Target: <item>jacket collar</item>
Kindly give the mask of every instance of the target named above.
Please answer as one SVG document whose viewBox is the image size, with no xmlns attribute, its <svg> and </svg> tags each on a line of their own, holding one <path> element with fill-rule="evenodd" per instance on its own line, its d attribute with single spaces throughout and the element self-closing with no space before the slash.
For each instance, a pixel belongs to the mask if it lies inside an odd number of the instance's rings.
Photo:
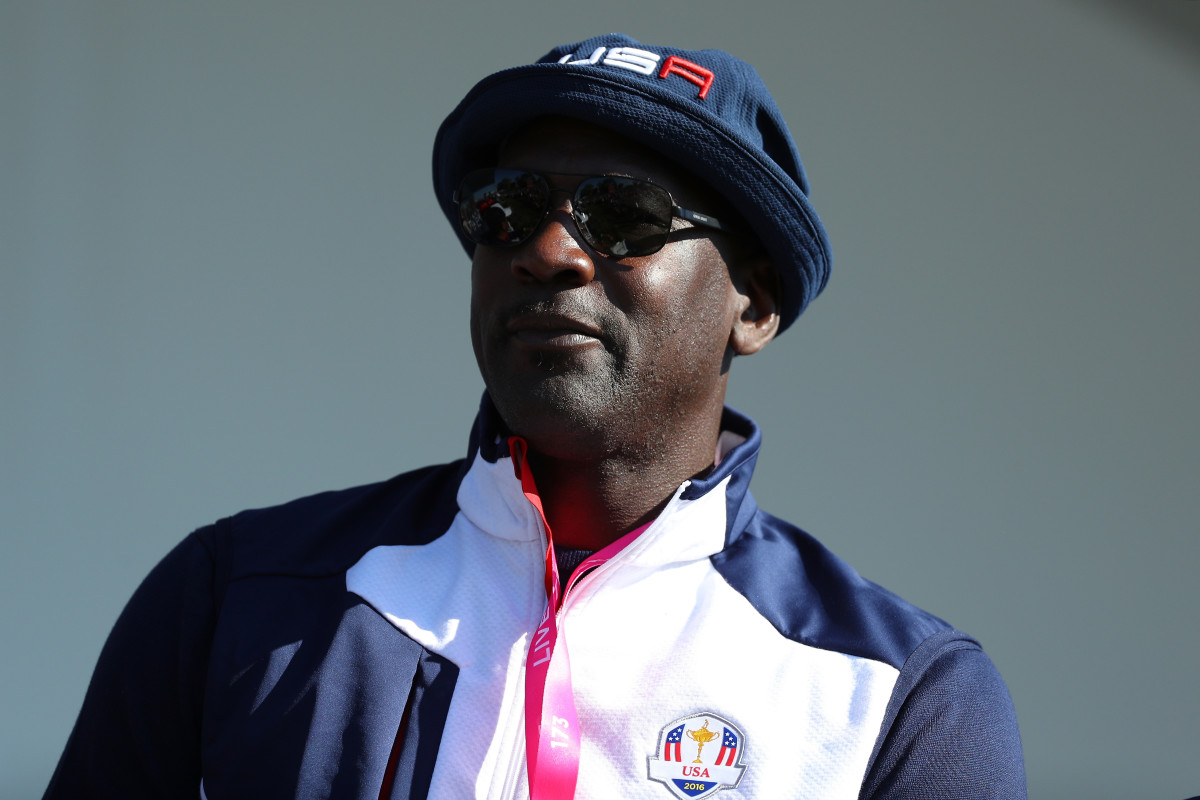
<svg viewBox="0 0 1200 800">
<path fill-rule="evenodd" d="M 761 444 L 761 431 L 752 419 L 727 406 L 723 410 L 721 425 L 722 435 L 718 448 L 719 460 L 714 469 L 705 477 L 687 482 L 678 498 L 684 501 L 696 501 L 724 485 L 726 512 L 725 542 L 727 547 L 747 525 L 757 511 L 757 505 L 749 491 L 749 487 Z M 509 433 L 485 390 L 472 431 L 467 463 L 472 463 L 477 456 L 491 464 L 511 457 L 507 441 Z"/>
</svg>

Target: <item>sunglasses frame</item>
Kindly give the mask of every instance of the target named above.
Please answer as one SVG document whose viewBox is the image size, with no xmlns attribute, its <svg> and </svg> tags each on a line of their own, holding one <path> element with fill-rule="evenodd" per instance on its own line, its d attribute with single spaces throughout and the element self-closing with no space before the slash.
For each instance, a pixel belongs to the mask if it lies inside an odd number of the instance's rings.
<svg viewBox="0 0 1200 800">
<path fill-rule="evenodd" d="M 730 228 L 711 215 L 684 208 L 676 204 L 669 190 L 650 180 L 617 174 L 585 174 L 546 172 L 521 168 L 499 167 L 473 169 L 466 173 L 451 196 L 451 200 L 457 208 L 461 229 L 467 238 L 478 245 L 499 248 L 519 247 L 536 236 L 554 209 L 554 205 L 551 199 L 555 194 L 564 193 L 571 195 L 570 215 L 581 237 L 593 251 L 612 258 L 641 257 L 656 254 L 667 242 L 672 231 L 669 220 L 662 242 L 652 249 L 633 253 L 618 254 L 593 242 L 585 218 L 582 222 L 577 215 L 581 191 L 589 181 L 615 178 L 634 183 L 647 185 L 664 194 L 669 203 L 672 218 L 678 217 L 699 226 L 729 233 Z M 501 171 L 536 176 L 549 190 L 541 218 L 527 235 L 516 241 L 482 242 L 468 228 L 463 213 L 462 201 L 465 187 L 472 176 Z M 554 188 L 549 177 L 580 179 L 573 190 Z M 482 186 L 496 185 L 498 181 L 492 180 Z"/>
</svg>

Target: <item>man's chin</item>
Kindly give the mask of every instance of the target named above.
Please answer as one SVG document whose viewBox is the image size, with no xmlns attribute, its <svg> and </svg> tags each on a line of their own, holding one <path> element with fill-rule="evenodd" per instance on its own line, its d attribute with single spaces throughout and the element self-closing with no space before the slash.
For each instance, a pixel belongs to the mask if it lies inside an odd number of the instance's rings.
<svg viewBox="0 0 1200 800">
<path fill-rule="evenodd" d="M 521 387 L 488 387 L 492 401 L 510 432 L 523 438 L 531 448 L 545 455 L 560 458 L 585 458 L 606 452 L 611 445 L 615 402 L 610 384 L 599 388 L 572 375 L 561 374 L 542 378 L 531 385 L 523 381 Z"/>
</svg>

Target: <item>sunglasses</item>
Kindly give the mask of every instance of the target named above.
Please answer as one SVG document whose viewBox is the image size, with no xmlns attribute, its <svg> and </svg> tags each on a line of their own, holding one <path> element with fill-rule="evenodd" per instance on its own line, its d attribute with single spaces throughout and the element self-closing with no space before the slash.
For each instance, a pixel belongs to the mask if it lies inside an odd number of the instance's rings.
<svg viewBox="0 0 1200 800">
<path fill-rule="evenodd" d="M 584 241 L 598 253 L 619 258 L 651 255 L 660 250 L 667 242 L 674 216 L 715 230 L 728 230 L 716 218 L 679 207 L 666 189 L 649 181 L 613 175 L 589 176 L 549 173 L 558 177 L 582 177 L 572 195 L 571 214 Z M 464 177 L 451 199 L 457 204 L 463 233 L 473 242 L 491 247 L 515 247 L 532 238 L 550 215 L 552 194 L 567 190 L 553 189 L 544 175 L 527 170 L 489 168 L 472 171 Z"/>
</svg>

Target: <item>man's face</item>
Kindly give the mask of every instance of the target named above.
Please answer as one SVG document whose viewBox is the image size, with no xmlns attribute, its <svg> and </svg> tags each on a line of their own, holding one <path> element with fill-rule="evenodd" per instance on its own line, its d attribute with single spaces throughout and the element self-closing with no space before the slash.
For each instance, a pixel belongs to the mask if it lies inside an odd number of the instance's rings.
<svg viewBox="0 0 1200 800">
<path fill-rule="evenodd" d="M 619 259 L 597 253 L 582 240 L 568 209 L 579 175 L 615 174 L 650 180 L 671 192 L 677 204 L 704 213 L 718 213 L 710 190 L 656 153 L 606 129 L 563 118 L 546 118 L 522 130 L 504 147 L 498 166 L 526 168 L 546 175 L 556 190 L 549 218 L 531 239 L 514 248 L 476 247 L 472 273 L 471 333 L 478 364 L 491 397 L 506 424 L 539 452 L 558 458 L 591 459 L 619 454 L 649 456 L 665 438 L 692 435 L 696 419 L 710 419 L 723 402 L 731 331 L 745 304 L 733 285 L 726 262 L 713 235 L 677 219 L 668 243 L 654 255 Z"/>
</svg>

